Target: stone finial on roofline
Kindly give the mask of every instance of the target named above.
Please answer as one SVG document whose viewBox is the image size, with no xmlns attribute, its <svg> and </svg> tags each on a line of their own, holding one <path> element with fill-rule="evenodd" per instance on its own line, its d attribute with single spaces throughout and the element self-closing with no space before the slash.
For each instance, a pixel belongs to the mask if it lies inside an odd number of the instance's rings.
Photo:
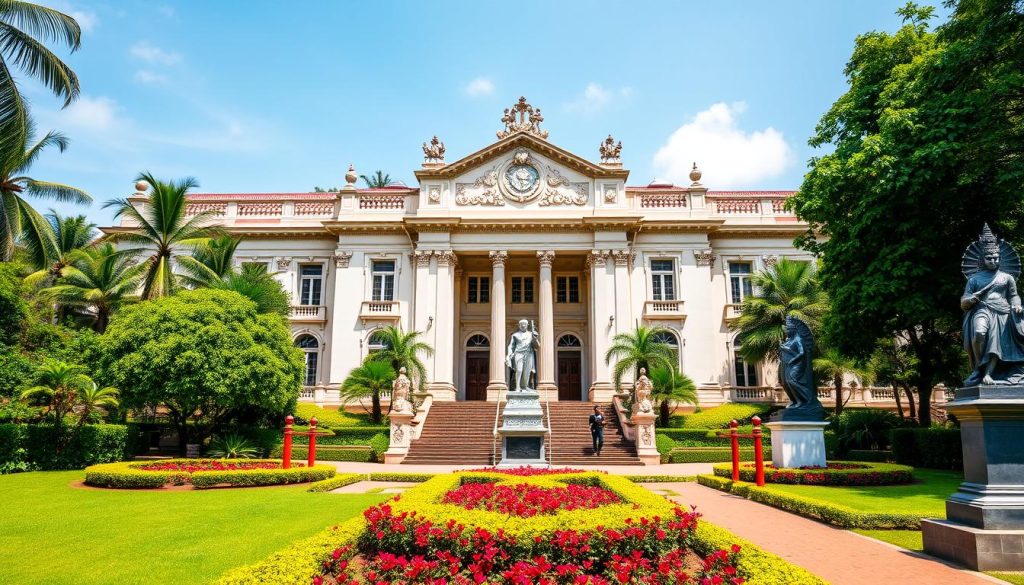
<svg viewBox="0 0 1024 585">
<path fill-rule="evenodd" d="M 342 189 L 348 191 L 357 190 L 356 183 L 359 177 L 355 170 L 354 165 L 350 164 L 347 173 L 345 174 L 345 178 L 346 184 Z"/>
<path fill-rule="evenodd" d="M 621 141 L 616 142 L 610 133 L 607 138 L 599 145 L 600 163 L 601 166 L 611 168 L 621 168 L 621 162 L 620 157 L 622 146 Z"/>
<path fill-rule="evenodd" d="M 422 166 L 425 168 L 438 168 L 444 166 L 445 149 L 445 145 L 435 134 L 429 143 L 423 143 L 422 147 L 424 154 L 424 161 Z"/>
<path fill-rule="evenodd" d="M 540 128 L 540 124 L 544 119 L 539 108 L 534 108 L 527 102 L 525 97 L 520 97 L 517 103 L 511 108 L 505 109 L 501 120 L 506 129 L 496 132 L 499 140 L 518 132 L 527 132 L 543 139 L 548 139 L 549 132 Z"/>
<path fill-rule="evenodd" d="M 692 182 L 691 186 L 694 187 L 701 186 L 700 180 L 702 176 L 702 173 L 698 167 L 696 162 L 694 161 L 692 169 L 689 174 L 689 178 L 690 178 Z"/>
</svg>

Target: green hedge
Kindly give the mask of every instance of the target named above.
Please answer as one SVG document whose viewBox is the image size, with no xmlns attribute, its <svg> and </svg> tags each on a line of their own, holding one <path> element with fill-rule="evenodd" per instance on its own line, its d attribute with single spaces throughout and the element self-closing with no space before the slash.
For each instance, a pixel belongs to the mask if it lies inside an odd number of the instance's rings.
<svg viewBox="0 0 1024 585">
<path fill-rule="evenodd" d="M 777 469 L 766 465 L 765 474 L 765 481 L 769 483 L 814 485 L 847 486 L 856 485 L 889 485 L 913 482 L 912 467 L 885 463 L 832 461 L 831 464 L 847 464 L 860 466 L 859 468 L 839 469 Z M 741 480 L 747 482 L 755 482 L 756 469 L 753 463 L 741 463 L 739 470 Z M 731 464 L 717 464 L 713 468 L 714 475 L 725 478 L 731 478 Z"/>
<path fill-rule="evenodd" d="M 316 482 L 309 486 L 306 492 L 328 492 L 338 488 L 357 483 L 366 479 L 367 475 L 360 473 L 346 473 L 342 474 L 338 474 L 331 478 Z"/>
<path fill-rule="evenodd" d="M 367 445 L 370 440 L 380 433 L 388 433 L 391 428 L 387 426 L 361 426 L 357 427 L 346 427 L 330 429 L 318 429 L 319 432 L 328 431 L 330 435 L 318 435 L 317 440 L 317 445 Z M 295 435 L 293 439 L 294 444 L 308 444 L 308 436 Z M 282 441 L 282 436 L 278 436 L 278 442 Z"/>
<path fill-rule="evenodd" d="M 122 462 L 94 465 L 85 469 L 85 483 L 92 486 L 108 488 L 127 489 L 160 488 L 169 483 L 183 484 L 182 476 L 188 475 L 188 481 L 196 489 L 205 489 L 223 485 L 238 487 L 247 487 L 323 481 L 334 476 L 337 470 L 332 465 L 316 465 L 310 468 L 300 467 L 285 469 L 222 471 L 200 471 L 190 474 L 177 471 L 147 471 L 140 468 L 152 462 Z M 163 463 L 192 462 L 202 460 L 190 459 L 171 459 L 159 461 Z M 251 462 L 264 460 L 246 460 Z"/>
<path fill-rule="evenodd" d="M 368 415 L 350 413 L 337 409 L 328 409 L 309 403 L 300 403 L 296 405 L 294 414 L 296 425 L 306 425 L 310 419 L 315 417 L 318 421 L 318 427 L 333 429 L 348 427 L 371 425 Z"/>
<path fill-rule="evenodd" d="M 233 487 L 250 487 L 312 482 L 319 482 L 335 476 L 336 470 L 333 466 L 325 465 L 316 465 L 310 468 L 304 467 L 294 467 L 290 469 L 254 470 L 230 471 L 220 472 L 210 471 L 196 472 L 191 475 L 191 484 L 196 489 L 204 489 L 216 487 L 222 485 L 229 485 Z"/>
<path fill-rule="evenodd" d="M 684 447 L 675 449 L 662 458 L 663 463 L 712 463 L 731 462 L 731 447 L 722 448 L 714 447 Z M 742 462 L 752 462 L 754 458 L 754 450 L 750 448 L 740 448 L 740 458 Z M 763 452 L 763 456 L 766 461 L 771 461 L 771 449 L 765 445 Z"/>
<path fill-rule="evenodd" d="M 930 428 L 905 428 L 891 430 L 891 438 L 893 458 L 897 463 L 919 467 L 938 469 L 963 470 L 963 451 L 959 429 L 932 427 Z"/>
<path fill-rule="evenodd" d="M 133 455 L 127 426 L 121 425 L 86 425 L 76 430 L 72 427 L 65 427 L 63 432 L 71 434 L 71 440 L 58 457 L 56 453 L 57 437 L 55 428 L 51 425 L 0 424 L 0 472 L 40 469 L 46 470 L 79 469 L 95 464 L 124 460 Z"/>
<path fill-rule="evenodd" d="M 373 481 L 410 482 L 422 483 L 434 477 L 437 474 L 425 473 L 401 472 L 382 472 L 378 473 L 369 473 L 369 480 Z"/>
<path fill-rule="evenodd" d="M 318 444 L 316 450 L 316 461 L 338 461 L 361 462 L 373 462 L 377 460 L 374 451 L 370 446 L 354 446 L 326 445 L 322 446 Z M 304 445 L 293 445 L 292 452 L 292 461 L 305 461 L 308 456 L 308 448 Z M 271 454 L 271 457 L 276 458 L 282 457 L 283 446 L 278 445 Z"/>
<path fill-rule="evenodd" d="M 863 512 L 837 503 L 799 496 L 774 490 L 768 485 L 761 487 L 745 482 L 734 482 L 725 478 L 700 474 L 696 480 L 702 485 L 738 495 L 754 501 L 844 528 L 877 529 L 896 529 L 919 530 L 921 519 L 927 516 L 893 513 L 888 514 Z"/>
<path fill-rule="evenodd" d="M 895 461 L 891 450 L 848 450 L 844 457 L 848 461 L 857 461 L 887 463 Z"/>
<path fill-rule="evenodd" d="M 690 414 L 683 415 L 682 428 L 687 429 L 722 429 L 727 428 L 732 420 L 736 420 L 742 425 L 748 423 L 756 414 L 766 423 L 768 414 L 773 410 L 772 405 L 760 403 L 729 403 L 710 408 Z"/>
<path fill-rule="evenodd" d="M 696 480 L 696 476 L 655 475 L 626 475 L 625 478 L 635 483 L 659 483 L 682 482 L 692 482 Z"/>
</svg>

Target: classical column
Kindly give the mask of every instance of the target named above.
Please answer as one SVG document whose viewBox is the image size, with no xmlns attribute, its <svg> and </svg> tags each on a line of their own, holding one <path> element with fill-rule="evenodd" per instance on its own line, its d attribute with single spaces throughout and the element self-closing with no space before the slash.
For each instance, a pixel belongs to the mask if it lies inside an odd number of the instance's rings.
<svg viewBox="0 0 1024 585">
<path fill-rule="evenodd" d="M 488 393 L 496 393 L 507 389 L 505 360 L 506 312 L 505 264 L 508 256 L 507 251 L 490 251 L 489 256 L 492 262 L 492 272 L 490 301 L 491 311 L 491 329 L 489 375 Z"/>
<path fill-rule="evenodd" d="M 555 346 L 553 322 L 553 300 L 552 265 L 555 255 L 554 251 L 548 250 L 537 251 L 540 266 L 539 273 L 539 322 L 540 345 L 538 371 L 538 390 L 545 391 L 555 390 L 552 397 L 557 399 L 557 388 L 554 377 L 554 362 Z"/>
<path fill-rule="evenodd" d="M 623 333 L 631 331 L 634 327 L 630 306 L 630 288 L 629 273 L 630 265 L 634 255 L 627 250 L 612 250 L 611 254 L 614 260 L 615 329 L 617 333 Z M 623 382 L 632 383 L 633 379 L 632 373 L 623 377 Z"/>
<path fill-rule="evenodd" d="M 413 255 L 413 260 L 415 267 L 415 281 L 414 312 L 413 329 L 426 334 L 428 319 L 432 314 L 432 301 L 430 297 L 429 274 L 432 254 L 430 251 L 416 250 Z"/>
<path fill-rule="evenodd" d="M 611 338 L 614 332 L 614 322 L 608 318 L 615 314 L 609 298 L 614 298 L 614 283 L 607 266 L 608 252 L 604 250 L 592 250 L 587 256 L 587 264 L 591 271 L 590 288 L 591 293 L 590 300 L 591 329 L 592 379 L 589 391 L 590 400 L 596 402 L 610 402 L 614 391 L 610 380 L 609 367 L 604 358 Z"/>
<path fill-rule="evenodd" d="M 432 382 L 427 389 L 433 393 L 436 400 L 456 400 L 454 380 L 454 361 L 453 357 L 455 328 L 454 313 L 454 275 L 457 258 L 452 250 L 434 252 L 437 258 L 437 280 L 435 306 L 435 318 L 433 323 L 436 333 L 434 337 L 435 369 Z"/>
</svg>

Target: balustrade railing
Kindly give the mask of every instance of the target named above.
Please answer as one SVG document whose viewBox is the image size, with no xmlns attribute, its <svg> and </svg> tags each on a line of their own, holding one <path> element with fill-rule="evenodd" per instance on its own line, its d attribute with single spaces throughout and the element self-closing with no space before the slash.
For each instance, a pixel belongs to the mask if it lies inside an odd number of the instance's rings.
<svg viewBox="0 0 1024 585">
<path fill-rule="evenodd" d="M 291 320 L 306 321 L 326 321 L 326 306 L 320 305 L 292 305 L 290 314 Z"/>
<path fill-rule="evenodd" d="M 396 195 L 388 194 L 361 194 L 359 197 L 359 208 L 362 210 L 403 210 L 405 207 L 405 195 L 400 194 Z"/>
</svg>

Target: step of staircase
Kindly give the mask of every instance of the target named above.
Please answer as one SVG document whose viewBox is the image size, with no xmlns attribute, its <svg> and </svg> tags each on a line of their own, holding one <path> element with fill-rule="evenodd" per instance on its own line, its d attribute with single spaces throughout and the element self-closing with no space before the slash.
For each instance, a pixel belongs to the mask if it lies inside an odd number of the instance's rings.
<svg viewBox="0 0 1024 585">
<path fill-rule="evenodd" d="M 433 404 L 419 439 L 413 442 L 404 464 L 436 464 L 478 466 L 493 465 L 494 439 L 493 430 L 495 422 L 496 404 L 492 402 L 444 402 Z M 598 403 L 606 419 L 604 447 L 600 456 L 594 455 L 588 421 L 595 403 L 585 402 L 550 402 L 550 415 L 551 433 L 545 439 L 546 452 L 550 453 L 553 466 L 587 465 L 640 465 L 634 446 L 626 443 L 610 403 Z M 499 442 L 497 449 L 499 459 L 501 447 Z"/>
</svg>

